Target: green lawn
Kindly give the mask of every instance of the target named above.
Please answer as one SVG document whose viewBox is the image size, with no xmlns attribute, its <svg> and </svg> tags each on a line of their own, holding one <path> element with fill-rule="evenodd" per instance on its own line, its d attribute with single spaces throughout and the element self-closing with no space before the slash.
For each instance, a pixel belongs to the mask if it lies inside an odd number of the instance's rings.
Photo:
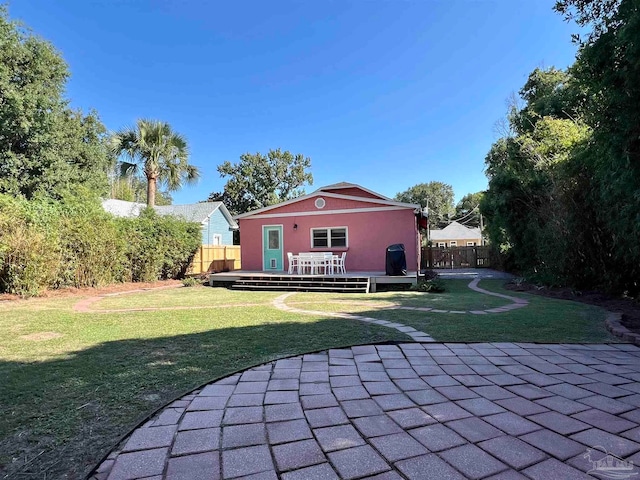
<svg viewBox="0 0 640 480">
<path fill-rule="evenodd" d="M 0 305 L 0 412 L 0 477 L 19 470 L 24 463 L 31 461 L 24 472 L 31 473 L 22 478 L 50 478 L 81 478 L 119 438 L 144 417 L 176 396 L 214 378 L 280 357 L 338 346 L 389 340 L 409 340 L 407 336 L 394 330 L 361 322 L 285 313 L 268 306 L 148 312 L 83 314 L 70 311 L 76 299 L 58 300 L 38 299 Z M 262 303 L 278 295 L 199 287 L 116 297 L 105 301 L 119 300 L 121 308 L 143 305 L 158 305 L 158 296 L 168 295 L 176 305 L 192 305 L 207 298 L 220 304 Z"/>
<path fill-rule="evenodd" d="M 95 313 L 75 313 L 71 307 L 82 298 L 36 299 L 0 304 L 0 437 L 0 475 L 22 471 L 22 478 L 80 478 L 138 421 L 179 394 L 228 373 L 283 356 L 339 346 L 410 338 L 394 330 L 366 323 L 317 315 L 303 315 L 278 311 L 270 303 L 281 292 L 240 292 L 217 288 L 196 287 L 144 292 L 103 298 L 91 306 Z M 500 281 L 482 281 L 480 286 L 494 291 L 528 297 L 530 306 L 509 313 L 475 316 L 384 309 L 387 305 L 416 306 L 461 310 L 485 309 L 503 305 L 509 301 L 470 291 L 465 280 L 447 280 L 447 294 L 391 292 L 368 295 L 299 293 L 286 299 L 290 305 L 309 310 L 356 312 L 413 326 L 442 341 L 616 341 L 603 329 L 604 312 L 596 307 L 503 291 Z M 107 309 L 161 308 L 199 306 L 206 308 L 108 313 Z"/>
<path fill-rule="evenodd" d="M 215 306 L 233 304 L 267 303 L 280 295 L 284 292 L 249 292 L 216 288 L 191 288 L 186 295 L 184 288 L 168 289 L 144 292 L 138 295 L 120 295 L 107 297 L 95 304 L 92 308 L 104 310 L 117 309 L 146 308 L 150 307 L 161 308 L 181 306 Z"/>
<path fill-rule="evenodd" d="M 501 306 L 509 302 L 503 299 L 478 293 L 468 288 L 468 281 L 464 280 L 445 280 L 446 292 L 438 294 L 425 294 L 421 292 L 403 291 L 382 292 L 374 294 L 354 294 L 346 295 L 326 293 L 328 294 L 304 293 L 297 294 L 287 302 L 295 302 L 338 301 L 347 301 L 381 302 L 388 305 L 398 305 L 416 307 L 425 307 L 437 309 L 456 310 L 482 310 Z"/>
<path fill-rule="evenodd" d="M 482 280 L 478 286 L 486 290 L 516 297 L 527 298 L 529 306 L 506 313 L 490 313 L 483 315 L 437 313 L 385 308 L 393 306 L 410 307 L 417 306 L 451 310 L 484 310 L 511 303 L 505 299 L 490 296 L 468 289 L 466 280 L 446 280 L 447 293 L 441 294 L 425 294 L 413 292 L 388 292 L 370 295 L 345 295 L 306 293 L 289 297 L 287 303 L 298 308 L 315 311 L 354 313 L 360 315 L 402 323 L 429 334 L 438 342 L 486 342 L 490 341 L 509 342 L 616 342 L 621 341 L 606 330 L 604 323 L 606 312 L 601 308 L 580 303 L 554 299 L 514 292 L 504 289 L 502 280 Z M 455 295 L 454 301 L 442 301 Z"/>
</svg>

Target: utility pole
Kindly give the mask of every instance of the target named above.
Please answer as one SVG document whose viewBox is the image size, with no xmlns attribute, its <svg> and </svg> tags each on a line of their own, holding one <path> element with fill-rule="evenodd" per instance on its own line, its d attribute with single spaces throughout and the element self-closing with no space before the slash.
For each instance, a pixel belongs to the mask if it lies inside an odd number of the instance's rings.
<svg viewBox="0 0 640 480">
<path fill-rule="evenodd" d="M 481 241 L 481 245 L 484 246 L 483 226 L 483 217 L 481 213 L 480 215 L 480 225 Z"/>
</svg>

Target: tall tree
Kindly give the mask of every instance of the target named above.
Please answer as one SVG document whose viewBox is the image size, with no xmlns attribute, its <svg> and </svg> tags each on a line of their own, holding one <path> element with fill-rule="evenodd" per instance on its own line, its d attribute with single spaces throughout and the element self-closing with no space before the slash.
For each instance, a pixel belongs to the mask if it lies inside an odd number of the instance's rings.
<svg viewBox="0 0 640 480">
<path fill-rule="evenodd" d="M 640 109 L 640 7 L 638 0 L 568 0 L 562 3 L 571 9 L 578 24 L 593 26 L 590 35 L 581 43 L 576 63 L 572 66 L 572 73 L 585 92 L 585 120 L 593 129 L 593 137 L 579 157 L 580 172 L 589 179 L 584 200 L 593 212 L 590 224 L 591 229 L 599 233 L 595 238 L 599 250 L 606 263 L 600 275 L 612 289 L 634 295 L 640 294 L 640 245 L 637 240 L 640 236 Z"/>
<path fill-rule="evenodd" d="M 409 203 L 418 204 L 424 207 L 428 207 L 428 215 L 431 228 L 440 228 L 444 226 L 448 223 L 455 211 L 454 204 L 454 194 L 452 186 L 438 181 L 430 181 L 432 182 L 418 184 L 402 192 L 396 194 L 395 199 L 402 202 Z"/>
<path fill-rule="evenodd" d="M 112 148 L 116 156 L 124 156 L 126 160 L 121 161 L 121 172 L 128 173 L 138 171 L 142 172 L 147 181 L 147 204 L 150 208 L 155 205 L 156 192 L 158 183 L 164 186 L 170 191 L 178 190 L 185 183 L 195 183 L 199 177 L 199 170 L 195 166 L 188 164 L 189 154 L 186 138 L 175 132 L 168 123 L 155 120 L 140 119 L 133 128 L 123 129 L 112 136 Z"/>
<path fill-rule="evenodd" d="M 640 295 L 640 220 L 640 87 L 640 5 L 638 0 L 558 0 L 554 8 L 569 20 L 575 20 L 581 27 L 592 27 L 586 34 L 573 37 L 579 46 L 576 62 L 565 72 L 551 69 L 534 71 L 520 93 L 526 104 L 524 108 L 511 112 L 510 119 L 513 133 L 495 143 L 486 158 L 489 188 L 480 208 L 489 216 L 488 230 L 494 245 L 500 244 L 509 254 L 517 268 L 545 283 L 567 284 L 581 288 L 599 288 L 632 296 Z"/>
<path fill-rule="evenodd" d="M 480 211 L 479 206 L 485 192 L 468 193 L 459 201 L 455 208 L 455 218 L 459 220 L 463 224 L 469 227 L 478 227 L 480 224 Z"/>
<path fill-rule="evenodd" d="M 557 0 L 554 6 L 554 10 L 563 15 L 566 20 L 574 20 L 578 25 L 583 26 L 592 25 L 593 29 L 587 36 L 586 42 L 582 41 L 580 35 L 574 35 L 573 38 L 580 43 L 590 43 L 596 40 L 603 32 L 607 31 L 612 19 L 617 13 L 623 0 Z"/>
<path fill-rule="evenodd" d="M 589 179 L 577 170 L 576 153 L 591 139 L 592 131 L 585 123 L 581 108 L 580 89 L 576 87 L 575 78 L 569 73 L 550 68 L 546 70 L 536 69 L 530 75 L 520 94 L 526 103 L 522 109 L 510 113 L 510 120 L 514 134 L 500 139 L 493 145 L 486 158 L 486 172 L 489 179 L 489 187 L 481 202 L 481 211 L 488 219 L 487 231 L 493 245 L 500 247 L 507 254 L 512 266 L 539 281 L 550 284 L 570 282 L 586 284 L 595 280 L 579 272 L 585 263 L 594 264 L 590 245 L 594 244 L 590 236 L 598 230 L 591 228 L 585 214 L 591 211 L 588 205 L 578 206 Z"/>
<path fill-rule="evenodd" d="M 240 214 L 291 199 L 304 194 L 304 186 L 313 184 L 313 175 L 308 171 L 311 167 L 311 159 L 303 155 L 277 149 L 271 150 L 265 155 L 258 153 L 254 154 L 246 153 L 241 155 L 239 163 L 233 164 L 229 160 L 218 166 L 218 171 L 223 178 L 229 177 L 222 192 L 214 192 L 209 195 L 208 201 L 223 201 L 232 214 Z"/>
<path fill-rule="evenodd" d="M 0 192 L 30 198 L 36 195 L 59 197 L 67 190 L 82 184 L 101 194 L 106 192 L 109 158 L 106 146 L 106 130 L 94 112 L 85 115 L 79 111 L 70 109 L 64 95 L 64 90 L 69 74 L 66 64 L 51 44 L 37 37 L 17 23 L 9 20 L 6 7 L 0 6 Z"/>
<path fill-rule="evenodd" d="M 128 175 L 122 176 L 119 170 L 110 176 L 110 198 L 115 199 L 135 202 L 140 203 L 146 201 L 147 185 L 147 181 L 136 175 Z M 156 190 L 155 205 L 171 205 L 173 200 L 170 193 L 161 189 Z"/>
</svg>

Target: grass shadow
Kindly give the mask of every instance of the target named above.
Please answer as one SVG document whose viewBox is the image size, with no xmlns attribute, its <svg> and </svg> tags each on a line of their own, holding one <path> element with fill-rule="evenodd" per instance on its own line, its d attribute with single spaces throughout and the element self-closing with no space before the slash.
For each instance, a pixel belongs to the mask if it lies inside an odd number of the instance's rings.
<svg viewBox="0 0 640 480">
<path fill-rule="evenodd" d="M 328 318 L 312 322 L 276 322 L 250 326 L 222 328 L 203 332 L 148 339 L 132 339 L 104 342 L 53 360 L 38 362 L 0 361 L 0 409 L 5 413 L 0 418 L 0 477 L 7 475 L 22 479 L 64 478 L 71 479 L 83 478 L 95 464 L 123 435 L 149 414 L 179 395 L 213 379 L 280 357 L 341 346 L 391 340 L 410 340 L 406 336 L 392 329 L 350 320 Z"/>
</svg>

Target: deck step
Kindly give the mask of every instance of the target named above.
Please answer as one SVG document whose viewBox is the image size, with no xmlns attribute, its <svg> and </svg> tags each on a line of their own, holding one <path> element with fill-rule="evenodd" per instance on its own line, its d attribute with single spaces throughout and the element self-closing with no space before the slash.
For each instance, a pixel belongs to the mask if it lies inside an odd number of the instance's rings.
<svg viewBox="0 0 640 480">
<path fill-rule="evenodd" d="M 367 277 L 348 277 L 302 276 L 285 276 L 245 276 L 238 280 L 254 280 L 267 281 L 306 282 L 317 282 L 332 283 L 336 282 L 343 283 L 354 283 L 367 282 L 369 278 Z"/>
<path fill-rule="evenodd" d="M 378 273 L 359 272 L 355 274 L 317 275 L 292 275 L 282 272 L 275 273 L 267 272 L 247 272 L 239 271 L 214 274 L 209 275 L 209 285 L 213 286 L 247 290 L 288 291 L 348 292 L 359 293 L 372 293 L 377 291 L 379 286 L 389 284 L 393 286 L 403 284 L 416 284 L 416 274 L 403 277 L 391 277 Z"/>
<path fill-rule="evenodd" d="M 230 287 L 234 290 L 252 290 L 275 291 L 315 292 L 324 292 L 347 293 L 367 293 L 367 285 L 353 288 L 313 286 L 287 285 L 261 285 L 243 284 L 235 283 Z"/>
<path fill-rule="evenodd" d="M 279 285 L 286 286 L 291 285 L 310 286 L 319 285 L 326 286 L 345 287 L 343 288 L 366 286 L 368 282 L 366 280 L 358 282 L 332 282 L 310 281 L 273 280 L 269 280 L 265 279 L 253 280 L 242 279 L 235 282 L 237 284 L 252 284 Z"/>
<path fill-rule="evenodd" d="M 311 291 L 324 292 L 357 293 L 368 293 L 369 289 L 369 277 L 349 277 L 301 276 L 260 276 L 256 275 L 236 279 L 231 286 L 232 289 L 239 290 L 294 291 L 313 292 Z"/>
</svg>

